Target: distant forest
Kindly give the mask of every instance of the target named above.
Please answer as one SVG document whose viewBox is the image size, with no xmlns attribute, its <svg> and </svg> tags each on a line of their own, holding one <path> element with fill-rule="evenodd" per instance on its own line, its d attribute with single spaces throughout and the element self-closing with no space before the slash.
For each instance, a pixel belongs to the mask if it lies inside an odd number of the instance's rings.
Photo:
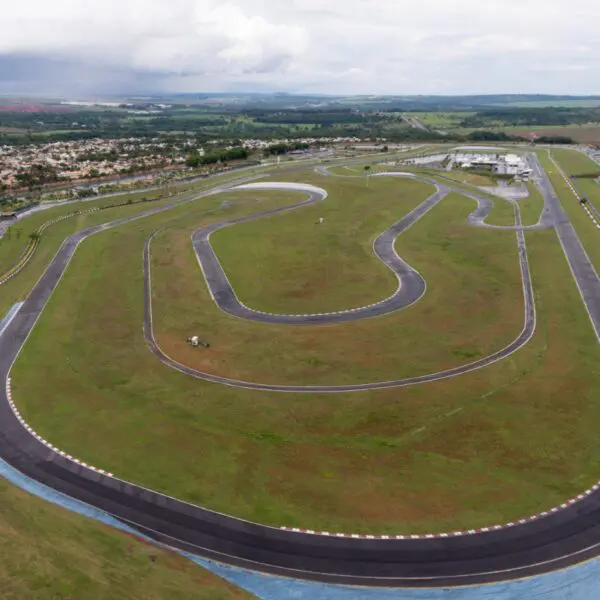
<svg viewBox="0 0 600 600">
<path fill-rule="evenodd" d="M 499 141 L 520 140 L 509 128 L 586 126 L 600 123 L 600 97 L 545 96 L 541 95 L 453 96 L 360 96 L 346 97 L 300 96 L 283 94 L 257 95 L 178 95 L 159 100 L 168 106 L 161 110 L 144 110 L 145 106 L 136 106 L 134 111 L 125 102 L 119 107 L 77 107 L 54 104 L 27 105 L 27 110 L 19 111 L 15 101 L 0 111 L 0 144 L 21 144 L 101 138 L 141 138 L 190 139 L 199 144 L 218 139 L 234 142 L 247 138 L 274 139 L 300 139 L 304 137 L 357 137 L 365 139 L 384 138 L 390 141 L 463 141 L 478 140 Z M 420 115 L 437 112 L 453 115 L 451 122 L 419 124 Z M 539 133 L 547 140 L 557 139 L 557 143 L 567 143 L 570 135 L 555 130 Z"/>
</svg>

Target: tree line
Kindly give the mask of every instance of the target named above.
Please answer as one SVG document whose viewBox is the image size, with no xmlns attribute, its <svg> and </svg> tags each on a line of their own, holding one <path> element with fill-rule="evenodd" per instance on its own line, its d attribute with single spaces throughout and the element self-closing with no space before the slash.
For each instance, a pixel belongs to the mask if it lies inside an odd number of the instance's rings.
<svg viewBox="0 0 600 600">
<path fill-rule="evenodd" d="M 247 159 L 251 152 L 245 148 L 239 147 L 226 150 L 222 150 L 210 152 L 202 155 L 197 151 L 194 151 L 189 154 L 186 159 L 186 165 L 189 167 L 196 168 L 202 166 L 219 163 L 226 163 L 230 161 Z"/>
</svg>

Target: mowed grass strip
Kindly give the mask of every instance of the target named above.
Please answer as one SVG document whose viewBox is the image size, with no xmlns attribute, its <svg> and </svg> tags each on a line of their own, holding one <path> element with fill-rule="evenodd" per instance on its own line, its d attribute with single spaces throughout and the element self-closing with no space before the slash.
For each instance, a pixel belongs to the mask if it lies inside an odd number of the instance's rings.
<svg viewBox="0 0 600 600">
<path fill-rule="evenodd" d="M 397 240 L 396 251 L 423 275 L 427 283 L 427 293 L 414 305 L 404 310 L 376 318 L 324 326 L 289 326 L 267 325 L 239 319 L 222 312 L 211 299 L 189 241 L 189 235 L 199 224 L 190 222 L 158 234 L 152 244 L 153 311 L 155 335 L 166 353 L 183 363 L 204 371 L 244 380 L 283 384 L 350 384 L 383 381 L 434 372 L 469 362 L 498 350 L 518 336 L 523 324 L 523 294 L 514 232 L 493 231 L 470 226 L 465 220 L 476 204 L 471 200 L 452 193 Z M 346 287 L 329 289 L 323 282 L 322 273 L 346 269 L 344 256 L 329 254 L 329 263 L 316 270 L 310 269 L 326 251 L 321 244 L 303 246 L 304 267 L 289 268 L 287 281 L 283 275 L 269 286 L 281 297 L 280 310 L 286 313 L 285 294 L 299 284 L 294 280 L 302 272 L 304 289 L 326 297 L 330 303 L 319 305 L 330 309 L 348 307 Z M 378 281 L 371 257 L 362 256 L 363 279 L 356 270 L 353 284 L 364 293 L 376 288 Z M 261 258 L 267 264 L 253 265 L 249 261 L 238 263 L 248 279 L 278 268 L 279 255 L 262 253 Z M 253 244 L 261 244 L 257 235 L 242 237 L 237 253 L 254 257 Z M 199 352 L 184 342 L 193 333 L 212 344 L 209 351 Z M 379 207 L 373 204 L 363 208 L 367 223 L 369 210 L 377 214 Z M 329 223 L 331 237 L 337 239 L 336 221 Z M 388 290 L 383 287 L 371 302 L 384 298 Z M 230 279 L 235 283 L 239 273 L 230 271 Z M 397 180 L 391 182 L 400 189 L 406 182 Z M 306 228 L 317 228 L 309 218 Z M 296 312 L 309 312 L 294 304 Z M 340 218 L 340 230 L 346 227 Z"/>
<path fill-rule="evenodd" d="M 492 186 L 496 185 L 495 180 L 491 177 L 477 173 L 470 172 L 469 170 L 455 170 L 439 172 L 439 175 L 445 179 L 449 179 L 466 185 L 475 186 Z M 433 175 L 437 174 L 435 170 L 430 171 Z"/>
<path fill-rule="evenodd" d="M 560 199 L 564 210 L 574 228 L 590 259 L 596 270 L 600 273 L 600 232 L 581 205 L 554 164 L 549 158 L 547 153 L 538 151 L 538 157 L 541 164 L 547 171 L 554 188 Z M 569 173 L 557 157 L 553 157 L 568 177 Z M 571 165 L 579 163 L 579 155 L 571 157 Z M 589 159 L 581 155 L 583 165 Z"/>
<path fill-rule="evenodd" d="M 559 163 L 565 172 L 569 175 L 579 175 L 583 174 L 596 173 L 600 172 L 600 165 L 586 155 L 579 151 L 557 148 L 551 150 L 551 154 Z"/>
<path fill-rule="evenodd" d="M 518 201 L 523 225 L 534 225 L 538 223 L 544 206 L 544 200 L 541 194 L 537 188 L 533 183 L 528 182 L 527 185 L 529 197 Z"/>
<path fill-rule="evenodd" d="M 169 599 L 192 600 L 240 600 L 254 597 L 176 554 L 142 542 L 138 539 L 49 504 L 22 491 L 0 478 L 0 535 L 5 551 L 0 562 L 0 582 L 3 600 L 37 600 L 83 598 L 90 600 L 121 598 L 137 600 L 162 600 Z"/>
<path fill-rule="evenodd" d="M 213 233 L 210 241 L 239 299 L 250 307 L 268 312 L 300 314 L 340 311 L 373 303 L 390 296 L 398 287 L 397 277 L 373 254 L 373 241 L 386 229 L 407 214 L 435 192 L 434 186 L 408 180 L 400 185 L 393 181 L 373 180 L 369 188 L 353 180 L 330 179 L 325 182 L 314 179 L 313 183 L 323 183 L 329 195 L 325 201 L 294 211 L 228 227 Z"/>
<path fill-rule="evenodd" d="M 87 463 L 110 469 L 119 476 L 211 508 L 271 524 L 350 532 L 397 533 L 455 530 L 509 521 L 549 508 L 580 492 L 598 479 L 600 443 L 595 425 L 600 417 L 598 347 L 555 235 L 550 231 L 527 234 L 537 295 L 539 328 L 532 342 L 517 354 L 486 369 L 445 381 L 404 389 L 337 395 L 280 394 L 255 392 L 208 384 L 161 366 L 144 345 L 141 328 L 143 309 L 141 249 L 148 233 L 167 220 L 163 216 L 98 235 L 83 243 L 20 357 L 13 374 L 14 398 L 37 432 Z M 209 307 L 191 286 L 192 276 L 171 288 L 170 311 L 178 311 L 177 297 L 186 289 L 200 314 Z M 418 333 L 408 331 L 414 346 L 441 336 L 433 319 L 420 318 Z M 478 307 L 452 303 L 445 318 L 460 329 L 463 310 L 477 316 Z M 217 205 L 206 202 L 187 212 L 181 209 L 177 215 L 200 224 L 200 211 Z M 497 313 L 498 326 L 508 328 L 504 315 Z M 420 229 L 435 235 L 435 226 Z M 186 239 L 188 259 L 193 257 Z"/>
<path fill-rule="evenodd" d="M 591 174 L 600 174 L 600 166 L 594 161 L 580 152 L 561 149 L 556 149 L 552 151 L 552 156 L 560 166 L 567 177 L 576 176 L 576 180 L 572 182 L 580 196 L 584 196 L 590 199 L 594 204 L 600 211 L 600 186 L 597 179 L 593 177 L 580 177 L 580 175 Z"/>
</svg>

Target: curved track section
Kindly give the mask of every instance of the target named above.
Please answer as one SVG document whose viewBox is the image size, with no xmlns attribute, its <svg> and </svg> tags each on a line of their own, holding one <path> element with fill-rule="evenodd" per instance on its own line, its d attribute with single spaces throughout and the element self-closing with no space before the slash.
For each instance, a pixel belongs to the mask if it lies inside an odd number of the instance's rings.
<svg viewBox="0 0 600 600">
<path fill-rule="evenodd" d="M 420 274 L 397 255 L 394 248 L 397 237 L 408 229 L 442 200 L 448 192 L 444 186 L 436 186 L 436 191 L 416 208 L 377 237 L 373 246 L 374 254 L 396 275 L 398 282 L 397 290 L 389 297 L 371 305 L 328 313 L 301 315 L 288 315 L 268 313 L 249 308 L 239 300 L 210 243 L 210 235 L 216 231 L 228 226 L 286 212 L 313 204 L 327 197 L 327 192 L 321 188 L 299 184 L 266 182 L 245 184 L 234 188 L 240 190 L 291 190 L 310 193 L 310 199 L 290 206 L 260 212 L 252 215 L 215 224 L 197 230 L 192 236 L 192 241 L 197 258 L 212 298 L 221 310 L 234 316 L 264 323 L 309 325 L 349 321 L 383 315 L 400 310 L 414 303 L 421 298 L 427 286 Z"/>
<path fill-rule="evenodd" d="M 108 228 L 168 209 L 164 207 L 137 216 L 88 229 L 68 238 L 0 338 L 0 375 L 7 383 L 0 392 L 0 456 L 23 474 L 112 515 L 156 540 L 203 556 L 253 569 L 296 577 L 356 585 L 427 587 L 461 585 L 515 578 L 556 569 L 600 555 L 600 485 L 557 509 L 503 527 L 439 535 L 402 537 L 333 535 L 325 532 L 293 532 L 252 523 L 194 506 L 116 478 L 82 463 L 61 451 L 32 431 L 16 410 L 11 398 L 9 375 L 12 366 L 80 242 L 88 236 Z M 223 187 L 211 191 L 218 193 Z"/>
<path fill-rule="evenodd" d="M 480 195 L 476 191 L 472 191 L 452 185 L 454 181 L 440 173 L 437 177 L 445 181 L 444 188 L 448 192 L 457 193 L 473 200 L 478 204 L 478 208 L 468 217 L 469 224 L 498 230 L 529 231 L 548 229 L 554 227 L 554 219 L 545 197 L 544 205 L 537 223 L 533 225 L 524 225 L 517 223 L 513 226 L 489 224 L 485 222 L 494 207 L 494 203 L 491 198 Z M 409 172 L 399 172 L 390 171 L 371 174 L 369 177 L 411 177 L 437 186 L 441 185 L 439 181 L 430 177 L 425 177 Z M 344 175 L 330 172 L 331 167 L 319 166 L 314 168 L 316 172 L 324 176 L 341 178 L 364 179 L 362 175 Z M 509 202 L 513 206 L 518 205 L 518 201 L 499 198 L 499 201 Z"/>
<path fill-rule="evenodd" d="M 263 216 L 290 210 L 316 202 L 322 194 L 301 184 L 296 189 L 313 194 L 310 199 L 292 206 L 263 212 L 200 229 L 193 236 L 194 247 L 212 297 L 222 310 L 235 316 L 269 324 L 284 324 L 309 325 L 349 321 L 381 315 L 402 309 L 418 300 L 425 291 L 425 281 L 395 253 L 394 244 L 398 235 L 407 229 L 445 197 L 449 189 L 430 179 L 404 173 L 389 173 L 380 176 L 410 177 L 436 186 L 436 193 L 377 238 L 374 249 L 378 257 L 395 272 L 399 280 L 399 288 L 391 297 L 368 307 L 318 315 L 284 315 L 263 313 L 248 308 L 238 300 L 209 242 L 210 233 L 220 228 Z M 163 351 L 155 339 L 152 322 L 150 252 L 152 236 L 147 240 L 144 251 L 145 294 L 144 335 L 150 349 L 162 363 L 192 377 L 233 387 L 265 391 L 303 393 L 340 393 L 404 387 L 448 379 L 480 369 L 506 358 L 527 344 L 535 332 L 536 320 L 534 295 L 519 207 L 515 205 L 517 224 L 514 228 L 516 232 L 524 302 L 524 321 L 522 330 L 511 343 L 488 356 L 457 367 L 419 376 L 387 381 L 340 385 L 282 385 L 240 380 L 216 375 L 198 370 L 178 362 Z M 482 221 L 493 207 L 492 202 L 474 195 L 479 207 L 470 217 L 474 225 L 489 227 Z M 289 183 L 268 182 L 243 185 L 236 189 L 295 189 Z"/>
<path fill-rule="evenodd" d="M 478 209 L 468 217 L 469 223 L 475 226 L 498 230 L 531 231 L 550 229 L 554 226 L 554 220 L 546 204 L 541 212 L 538 222 L 533 225 L 522 225 L 522 223 L 517 223 L 513 226 L 499 225 L 489 224 L 485 222 L 494 207 L 493 201 L 489 198 L 484 197 L 472 192 L 455 188 L 454 191 L 472 199 L 478 203 Z M 518 207 L 518 202 L 511 200 L 501 200 L 511 203 L 514 208 Z"/>
</svg>

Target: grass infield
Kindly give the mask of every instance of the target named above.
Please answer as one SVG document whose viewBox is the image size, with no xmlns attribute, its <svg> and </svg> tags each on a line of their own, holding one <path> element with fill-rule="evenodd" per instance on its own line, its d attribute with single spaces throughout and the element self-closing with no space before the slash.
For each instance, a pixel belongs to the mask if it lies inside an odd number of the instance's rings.
<svg viewBox="0 0 600 600">
<path fill-rule="evenodd" d="M 554 231 L 527 233 L 538 311 L 538 330 L 528 347 L 489 368 L 449 380 L 410 388 L 349 394 L 321 395 L 261 393 L 204 383 L 161 366 L 145 347 L 141 331 L 143 299 L 141 261 L 143 243 L 150 232 L 177 216 L 181 235 L 159 237 L 153 256 L 157 329 L 181 348 L 179 323 L 203 323 L 220 331 L 209 351 L 193 351 L 210 366 L 213 352 L 222 352 L 222 367 L 230 376 L 251 368 L 257 376 L 318 378 L 324 356 L 330 372 L 320 376 L 345 381 L 391 373 L 398 375 L 445 365 L 446 359 L 462 363 L 516 335 L 521 326 L 522 310 L 514 234 L 471 228 L 463 220 L 475 204 L 456 196 L 449 197 L 399 240 L 397 249 L 428 279 L 428 293 L 420 303 L 398 315 L 342 326 L 288 330 L 291 358 L 283 356 L 285 335 L 265 326 L 266 333 L 240 320 L 221 321 L 195 269 L 187 230 L 216 219 L 255 211 L 255 203 L 239 203 L 226 210 L 218 208 L 225 196 L 211 199 L 95 236 L 83 243 L 23 351 L 13 373 L 13 396 L 26 418 L 41 435 L 80 459 L 130 480 L 221 511 L 270 524 L 349 532 L 396 533 L 440 531 L 493 525 L 545 510 L 586 489 L 599 478 L 600 441 L 595 425 L 600 417 L 600 375 L 596 340 Z M 262 242 L 239 234 L 244 241 L 243 253 L 263 252 Z M 261 208 L 290 200 L 282 197 L 271 200 L 261 194 Z M 375 204 L 366 194 L 362 210 L 367 216 Z M 231 255 L 229 262 L 240 259 L 239 268 L 254 269 L 250 262 Z M 295 262 L 296 256 L 284 254 L 273 259 Z M 307 248 L 306 260 L 320 247 L 317 243 Z"/>
<path fill-rule="evenodd" d="M 305 174 L 296 179 L 327 187 L 328 199 L 307 208 L 222 229 L 211 235 L 211 242 L 240 300 L 252 307 L 269 312 L 302 313 L 335 311 L 376 302 L 392 294 L 397 289 L 397 280 L 393 273 L 374 256 L 372 245 L 378 235 L 434 193 L 436 189 L 431 185 L 409 180 L 399 186 L 394 180 L 374 181 L 367 189 L 362 182 L 331 180 Z M 178 230 L 177 236 L 190 230 L 189 226 Z M 325 218 L 322 225 L 316 224 L 320 217 Z"/>
<path fill-rule="evenodd" d="M 523 304 L 514 232 L 491 232 L 468 225 L 465 218 L 475 206 L 473 201 L 452 194 L 397 240 L 396 250 L 427 280 L 427 294 L 412 307 L 386 316 L 338 325 L 311 327 L 269 326 L 238 319 L 221 312 L 211 300 L 188 241 L 196 225 L 187 224 L 160 234 L 152 244 L 153 303 L 155 331 L 158 341 L 170 356 L 202 370 L 246 380 L 290 384 L 335 384 L 380 381 L 433 372 L 466 363 L 503 347 L 517 336 L 522 326 Z M 403 204 L 394 191 L 399 183 L 389 180 L 377 181 L 369 191 L 349 181 L 335 181 L 330 187 L 330 211 L 341 215 L 328 229 L 314 224 L 321 207 L 245 224 L 227 228 L 213 236 L 215 247 L 240 298 L 252 307 L 281 312 L 306 312 L 341 310 L 384 299 L 397 287 L 397 281 L 374 257 L 371 247 L 372 239 L 388 225 L 413 207 L 414 199 Z M 211 342 L 211 353 L 200 353 L 182 343 L 192 330 Z M 379 198 L 374 221 L 360 216 L 372 209 L 371 191 Z M 425 320 L 437 332 L 435 341 L 422 333 L 422 324 Z M 345 252 L 328 252 L 338 238 L 345 241 Z M 269 304 L 259 303 L 262 289 L 269 290 Z M 346 204 L 346 197 L 353 197 L 353 205 Z"/>
</svg>

